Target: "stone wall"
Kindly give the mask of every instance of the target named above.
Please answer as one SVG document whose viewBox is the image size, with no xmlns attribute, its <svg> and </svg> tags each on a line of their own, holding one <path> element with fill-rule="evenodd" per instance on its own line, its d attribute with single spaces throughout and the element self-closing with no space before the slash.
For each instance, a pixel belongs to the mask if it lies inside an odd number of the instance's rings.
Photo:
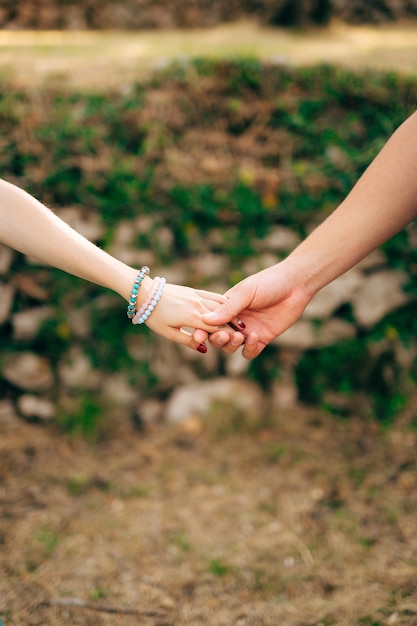
<svg viewBox="0 0 417 626">
<path fill-rule="evenodd" d="M 317 24 L 323 24 L 334 18 L 356 23 L 377 23 L 386 21 L 413 18 L 417 17 L 417 0 L 375 0 L 371 3 L 366 0 L 213 0 L 183 0 L 174 3 L 168 0 L 120 0 L 116 2 L 109 0 L 27 0 L 12 2 L 8 0 L 0 0 L 0 24 L 1 28 L 33 29 L 107 29 L 111 28 L 130 29 L 197 27 L 211 26 L 224 22 L 246 18 L 255 18 L 264 23 L 283 26 Z"/>
<path fill-rule="evenodd" d="M 396 126 L 404 120 L 417 97 L 416 81 L 390 75 L 360 75 L 326 67 L 297 70 L 247 61 L 214 63 L 200 60 L 163 68 L 143 83 L 125 86 L 115 93 L 71 93 L 52 87 L 30 94 L 4 88 L 0 95 L 3 147 L 0 156 L 3 177 L 21 186 L 50 206 L 74 228 L 132 266 L 150 265 L 153 275 L 164 275 L 170 281 L 222 292 L 243 277 L 279 261 L 339 203 Z M 411 295 L 417 293 L 417 226 L 413 225 L 316 296 L 300 321 L 250 364 L 238 354 L 228 357 L 213 349 L 204 355 L 179 347 L 127 322 L 124 303 L 116 295 L 0 247 L 0 416 L 14 415 L 78 426 L 88 432 L 131 417 L 139 426 L 155 420 L 175 420 L 228 411 L 234 416 L 260 419 L 273 412 L 307 402 L 345 414 L 358 413 L 383 419 L 392 416 L 409 394 L 411 382 L 417 379 L 416 321 Z"/>
<path fill-rule="evenodd" d="M 23 259 L 28 269 L 16 273 L 13 269 L 17 254 L 6 247 L 0 246 L 0 328 L 11 335 L 16 351 L 2 353 L 0 364 L 2 399 L 0 403 L 0 417 L 18 414 L 26 419 L 47 422 L 85 415 L 92 409 L 87 398 L 97 398 L 109 421 L 132 419 L 140 426 L 156 422 L 198 421 L 214 412 L 234 410 L 243 419 L 260 423 L 270 413 L 295 408 L 300 401 L 300 390 L 295 375 L 297 364 L 305 353 L 348 342 L 354 343 L 359 336 L 371 330 L 386 316 L 412 304 L 411 297 L 403 290 L 409 279 L 404 272 L 390 268 L 382 251 L 376 251 L 354 268 L 317 294 L 297 323 L 274 342 L 260 358 L 269 377 L 268 388 L 249 374 L 250 363 L 238 353 L 228 357 L 210 347 L 207 354 L 203 355 L 154 336 L 153 344 L 147 343 L 142 330 L 136 327 L 128 342 L 119 344 L 120 355 L 126 350 L 137 366 L 113 372 L 96 365 L 85 347 L 96 322 L 97 310 L 101 308 L 106 316 L 116 316 L 125 323 L 125 303 L 102 289 L 81 309 L 67 292 L 62 299 L 67 327 L 59 328 L 59 311 L 48 303 L 48 294 L 42 286 L 50 269 L 37 265 L 33 259 Z M 382 384 L 391 385 L 393 394 L 406 391 L 409 371 L 417 355 L 417 345 L 403 346 L 394 331 L 369 345 L 368 362 L 363 363 L 364 375 L 374 376 L 378 369 Z M 193 266 L 199 277 L 222 289 L 222 268 L 227 265 L 227 258 L 217 253 L 208 252 L 157 271 L 180 283 L 187 283 L 190 277 L 186 267 Z M 279 259 L 296 245 L 299 236 L 290 229 L 277 225 L 265 239 L 258 241 L 258 259 L 249 259 L 243 270 L 248 273 L 259 268 L 259 258 L 264 266 Z M 327 391 L 324 397 L 326 405 L 338 411 L 368 415 L 372 413 L 372 394 L 353 389 L 349 394 Z M 112 252 L 120 258 L 131 259 L 138 223 L 133 221 L 118 226 L 124 236 L 116 237 Z M 59 214 L 77 225 L 78 230 L 94 239 L 100 236 L 99 227 L 84 219 L 82 214 L 63 209 Z M 66 348 L 57 361 L 47 344 L 55 341 L 57 332 L 70 337 Z M 350 306 L 353 314 L 349 321 L 339 313 L 346 306 Z M 28 305 L 16 311 L 16 298 Z M 334 363 L 343 379 L 343 365 Z M 152 389 L 148 386 L 153 377 L 157 382 Z M 278 370 L 276 378 L 270 373 Z"/>
</svg>

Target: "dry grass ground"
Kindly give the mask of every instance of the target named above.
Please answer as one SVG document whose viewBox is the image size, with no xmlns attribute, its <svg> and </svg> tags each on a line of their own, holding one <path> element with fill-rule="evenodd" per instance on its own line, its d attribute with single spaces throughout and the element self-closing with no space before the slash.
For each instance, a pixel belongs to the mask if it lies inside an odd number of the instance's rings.
<svg viewBox="0 0 417 626">
<path fill-rule="evenodd" d="M 69 442 L 50 430 L 14 420 L 2 422 L 0 434 L 0 617 L 6 625 L 143 625 L 208 626 L 400 624 L 417 624 L 417 539 L 416 534 L 417 490 L 416 433 L 412 409 L 389 432 L 358 419 L 344 420 L 301 408 L 293 413 L 276 415 L 268 425 L 251 432 L 226 433 L 227 418 L 222 416 L 222 436 L 216 424 L 191 421 L 181 428 L 159 427 L 141 434 L 126 424 L 108 440 L 93 448 L 81 442 Z"/>
</svg>

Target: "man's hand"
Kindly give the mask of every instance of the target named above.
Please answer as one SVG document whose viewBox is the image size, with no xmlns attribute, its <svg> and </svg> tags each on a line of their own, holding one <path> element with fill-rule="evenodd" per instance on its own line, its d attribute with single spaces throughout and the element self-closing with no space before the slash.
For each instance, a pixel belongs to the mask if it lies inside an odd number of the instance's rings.
<svg viewBox="0 0 417 626">
<path fill-rule="evenodd" d="M 294 285 L 287 271 L 285 261 L 261 271 L 245 279 L 226 292 L 227 301 L 213 311 L 202 316 L 203 321 L 216 327 L 237 319 L 241 320 L 246 328 L 239 330 L 246 338 L 242 353 L 245 358 L 253 359 L 276 337 L 293 325 L 300 317 L 311 298 L 301 287 Z M 233 353 L 241 344 L 233 346 L 233 335 L 217 330 L 210 335 L 210 342 L 214 345 L 224 347 L 226 352 Z M 200 331 L 195 331 L 194 336 L 195 341 L 200 339 Z"/>
</svg>

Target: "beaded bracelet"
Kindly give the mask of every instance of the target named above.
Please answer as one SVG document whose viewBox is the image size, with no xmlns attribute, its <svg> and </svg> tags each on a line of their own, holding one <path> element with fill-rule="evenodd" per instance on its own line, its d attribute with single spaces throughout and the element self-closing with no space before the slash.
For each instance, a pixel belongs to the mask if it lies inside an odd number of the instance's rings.
<svg viewBox="0 0 417 626">
<path fill-rule="evenodd" d="M 132 324 L 142 324 L 146 322 L 157 305 L 161 298 L 164 289 L 166 284 L 166 278 L 155 277 L 153 286 L 151 291 L 148 297 L 141 307 L 139 311 L 135 314 L 132 320 Z"/>
<path fill-rule="evenodd" d="M 133 285 L 127 309 L 127 316 L 130 320 L 133 318 L 136 312 L 136 301 L 139 289 L 146 275 L 149 275 L 150 271 L 149 266 L 143 266 L 139 272 L 137 277 Z"/>
<path fill-rule="evenodd" d="M 139 323 L 136 321 L 140 319 L 152 302 L 156 294 L 161 280 L 159 276 L 156 276 L 153 281 L 152 287 L 146 299 L 140 308 L 136 313 L 131 323 Z"/>
</svg>

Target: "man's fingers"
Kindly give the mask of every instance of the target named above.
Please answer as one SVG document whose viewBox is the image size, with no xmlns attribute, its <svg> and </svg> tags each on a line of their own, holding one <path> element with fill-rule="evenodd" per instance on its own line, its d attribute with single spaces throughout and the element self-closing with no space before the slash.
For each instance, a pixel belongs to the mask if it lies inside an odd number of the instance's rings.
<svg viewBox="0 0 417 626">
<path fill-rule="evenodd" d="M 209 335 L 209 340 L 210 344 L 214 346 L 214 347 L 221 348 L 230 342 L 230 337 L 231 337 L 230 333 L 225 330 L 218 330 L 220 331 L 216 331 Z"/>
<path fill-rule="evenodd" d="M 220 326 L 230 322 L 232 320 L 237 319 L 238 313 L 246 307 L 241 306 L 239 302 L 235 303 L 228 300 L 228 301 L 221 305 L 213 311 L 203 314 L 202 318 L 205 323 L 208 324 Z"/>
<path fill-rule="evenodd" d="M 223 349 L 226 353 L 231 354 L 232 354 L 237 351 L 238 347 L 239 348 L 243 345 L 245 341 L 245 337 L 239 332 L 236 332 L 231 335 L 230 340 L 224 347 Z"/>
<path fill-rule="evenodd" d="M 265 348 L 265 344 L 260 341 L 256 333 L 251 333 L 247 336 L 242 352 L 243 357 L 249 360 L 251 360 L 258 356 L 263 349 Z"/>
<path fill-rule="evenodd" d="M 231 354 L 235 352 L 239 347 L 241 347 L 245 340 L 245 337 L 240 332 L 236 332 L 230 333 L 226 331 L 219 331 L 210 335 L 209 340 L 212 345 L 218 348 L 222 348 L 227 353 Z"/>
</svg>

